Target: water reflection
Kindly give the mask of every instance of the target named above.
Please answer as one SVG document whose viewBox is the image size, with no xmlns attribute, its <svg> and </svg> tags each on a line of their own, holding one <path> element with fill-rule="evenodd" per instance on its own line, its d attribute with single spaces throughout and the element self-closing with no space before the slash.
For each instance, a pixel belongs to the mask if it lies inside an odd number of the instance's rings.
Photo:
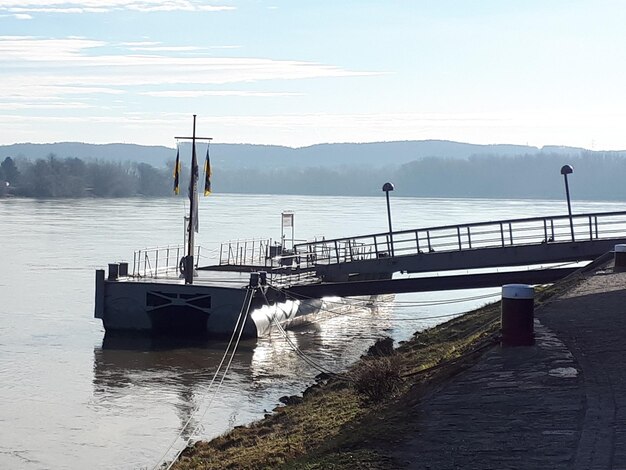
<svg viewBox="0 0 626 470">
<path fill-rule="evenodd" d="M 227 343 L 195 340 L 172 339 L 153 337 L 134 337 L 126 335 L 113 335 L 106 333 L 101 346 L 94 348 L 94 395 L 101 407 L 116 406 L 120 403 L 145 398 L 149 395 L 159 393 L 175 407 L 180 422 L 179 431 L 183 429 L 192 416 L 201 406 L 210 383 L 224 357 Z M 235 354 L 230 371 L 237 376 L 233 380 L 238 382 L 251 380 L 250 365 L 252 360 L 254 344 L 249 342 L 241 342 Z M 187 429 L 195 429 L 198 423 L 191 422 Z"/>
<path fill-rule="evenodd" d="M 336 372 L 345 367 L 359 356 L 365 348 L 392 328 L 391 312 L 393 296 L 384 296 L 382 303 L 373 303 L 366 300 L 357 300 L 346 310 L 343 306 L 327 303 L 327 317 L 321 321 L 285 331 L 274 328 L 271 334 L 257 341 L 251 365 L 252 378 L 260 383 L 273 379 L 290 379 L 294 377 L 305 377 L 311 374 L 311 366 L 319 365 L 321 369 Z"/>
<path fill-rule="evenodd" d="M 238 346 L 221 392 L 217 413 L 219 417 L 208 422 L 198 415 L 204 411 L 221 378 L 221 374 L 209 393 L 209 386 L 224 357 L 228 343 L 224 341 L 173 339 L 146 336 L 140 337 L 106 333 L 100 347 L 94 347 L 94 372 L 93 379 L 94 407 L 104 413 L 112 411 L 116 414 L 128 404 L 145 403 L 174 410 L 179 423 L 178 430 L 203 428 L 209 434 L 217 434 L 224 431 L 216 422 L 233 421 L 239 410 L 228 403 L 236 395 L 235 403 L 248 394 L 248 399 L 255 397 L 266 406 L 283 394 L 296 392 L 293 387 L 305 380 L 312 380 L 319 371 L 338 371 L 354 360 L 391 325 L 389 303 L 385 302 L 382 308 L 359 301 L 356 306 L 340 315 L 331 316 L 321 323 L 311 324 L 284 332 L 274 330 L 271 335 L 257 340 L 242 341 Z M 228 357 L 222 367 L 223 371 L 228 361 Z"/>
<path fill-rule="evenodd" d="M 101 394 L 112 393 L 116 390 L 145 385 L 164 384 L 190 387 L 203 385 L 210 381 L 224 355 L 228 343 L 224 341 L 186 338 L 170 338 L 155 336 L 137 336 L 105 333 L 101 347 L 94 348 L 94 391 Z M 349 309 L 331 310 L 334 306 L 327 307 L 330 314 L 322 322 L 309 324 L 287 331 L 273 329 L 270 335 L 256 340 L 240 341 L 233 362 L 233 368 L 244 379 L 281 375 L 294 375 L 300 362 L 295 350 L 321 358 L 338 358 L 349 349 L 354 341 L 375 339 L 392 327 L 391 316 L 393 296 L 386 296 L 380 304 L 357 299 Z"/>
<path fill-rule="evenodd" d="M 211 378 L 223 355 L 228 343 L 211 341 L 122 336 L 112 336 L 106 333 L 101 347 L 94 348 L 94 383 L 96 390 L 101 386 L 112 388 L 122 388 L 131 385 L 149 384 L 154 381 L 162 384 L 164 372 L 174 381 L 182 385 L 200 382 Z M 237 351 L 234 363 L 249 365 L 252 357 L 253 344 L 242 342 Z"/>
</svg>

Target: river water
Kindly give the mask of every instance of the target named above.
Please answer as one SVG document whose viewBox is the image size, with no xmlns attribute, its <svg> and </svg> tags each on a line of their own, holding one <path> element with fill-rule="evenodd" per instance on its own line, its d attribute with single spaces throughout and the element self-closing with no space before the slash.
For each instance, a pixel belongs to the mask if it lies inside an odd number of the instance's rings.
<svg viewBox="0 0 626 470">
<path fill-rule="evenodd" d="M 120 343 L 105 337 L 100 320 L 94 319 L 94 270 L 114 261 L 131 260 L 135 249 L 182 243 L 185 205 L 183 197 L 162 199 L 67 200 L 0 199 L 0 441 L 0 468 L 50 469 L 126 469 L 153 468 L 165 456 L 180 449 L 193 430 L 192 437 L 210 438 L 259 417 L 276 406 L 280 396 L 298 393 L 319 373 L 295 352 L 287 339 L 280 335 L 241 344 L 220 390 L 207 389 L 227 345 L 220 342 L 178 345 L 149 344 L 146 340 Z M 385 198 L 231 195 L 216 194 L 200 201 L 200 231 L 196 241 L 209 251 L 217 249 L 221 241 L 239 238 L 280 237 L 280 211 L 295 211 L 295 238 L 300 239 L 323 235 L 329 238 L 387 231 Z M 397 295 L 393 303 L 383 303 L 376 312 L 358 310 L 288 334 L 291 342 L 323 368 L 338 371 L 356 359 L 378 338 L 386 335 L 402 342 L 414 332 L 489 301 L 495 289 L 442 293 Z M 564 201 L 392 198 L 393 230 L 511 218 L 563 214 L 567 210 Z M 623 209 L 620 203 L 574 202 L 575 213 Z"/>
</svg>

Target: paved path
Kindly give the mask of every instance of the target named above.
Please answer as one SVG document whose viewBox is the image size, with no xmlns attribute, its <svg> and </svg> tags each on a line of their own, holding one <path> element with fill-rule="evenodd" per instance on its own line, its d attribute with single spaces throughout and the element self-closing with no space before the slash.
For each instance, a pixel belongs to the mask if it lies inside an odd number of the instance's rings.
<svg viewBox="0 0 626 470">
<path fill-rule="evenodd" d="M 409 469 L 605 469 L 626 470 L 626 273 L 615 274 L 611 272 L 595 274 L 569 293 L 545 306 L 537 313 L 535 322 L 536 346 L 513 348 L 494 348 L 475 365 L 431 392 L 421 401 L 416 410 L 419 431 L 397 450 L 395 457 Z"/>
</svg>

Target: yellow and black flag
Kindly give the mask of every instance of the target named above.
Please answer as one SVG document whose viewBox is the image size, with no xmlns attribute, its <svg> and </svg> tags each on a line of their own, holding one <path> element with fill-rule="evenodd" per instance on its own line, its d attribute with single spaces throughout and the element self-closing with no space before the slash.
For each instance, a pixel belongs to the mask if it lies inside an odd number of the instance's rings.
<svg viewBox="0 0 626 470">
<path fill-rule="evenodd" d="M 181 167 L 179 153 L 179 149 L 177 149 L 177 152 L 175 164 L 173 176 L 174 176 L 174 192 L 177 196 L 178 195 L 180 190 L 179 186 L 180 178 Z"/>
<path fill-rule="evenodd" d="M 209 151 L 209 146 L 207 146 L 207 150 L 206 155 L 204 169 L 205 175 L 204 196 L 211 194 L 211 169 Z"/>
</svg>

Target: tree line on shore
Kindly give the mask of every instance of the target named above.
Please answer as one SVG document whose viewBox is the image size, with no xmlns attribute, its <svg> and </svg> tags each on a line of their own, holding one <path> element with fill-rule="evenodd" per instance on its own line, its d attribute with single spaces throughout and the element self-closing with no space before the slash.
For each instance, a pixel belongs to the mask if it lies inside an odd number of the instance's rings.
<svg viewBox="0 0 626 470">
<path fill-rule="evenodd" d="M 5 181 L 5 184 L 0 184 L 3 189 L 0 194 L 37 198 L 121 197 L 144 196 L 167 196 L 170 192 L 171 174 L 162 169 L 157 169 L 146 163 L 124 163 L 101 161 L 84 161 L 78 158 L 60 158 L 50 154 L 47 158 L 33 161 L 20 158 L 17 162 L 9 156 L 0 165 L 0 182 Z"/>
<path fill-rule="evenodd" d="M 574 156 L 552 155 L 524 155 L 516 157 L 476 156 L 468 159 L 436 158 L 421 158 L 403 165 L 383 168 L 373 168 L 362 166 L 290 168 L 286 167 L 262 170 L 249 168 L 231 169 L 213 168 L 212 185 L 214 192 L 231 193 L 369 196 L 380 194 L 383 183 L 390 181 L 396 185 L 396 196 L 502 198 L 540 198 L 551 199 L 563 197 L 563 180 L 559 170 L 563 164 L 572 164 L 574 172 L 569 178 L 572 193 L 576 198 L 594 200 L 626 200 L 626 186 L 622 180 L 626 173 L 626 158 L 610 153 L 590 152 Z M 86 161 L 76 158 L 60 158 L 50 154 L 47 158 L 34 160 L 5 158 L 0 165 L 0 195 L 40 198 L 120 197 L 163 197 L 173 194 L 173 160 L 167 167 L 157 168 L 145 163 L 125 163 L 102 161 Z M 181 192 L 188 186 L 188 170 L 183 169 L 180 182 Z"/>
<path fill-rule="evenodd" d="M 561 154 L 534 154 L 506 157 L 484 155 L 471 157 L 467 159 L 431 157 L 421 158 L 403 165 L 380 168 L 353 165 L 336 168 L 312 166 L 304 169 L 282 168 L 270 170 L 247 169 L 234 171 L 222 171 L 215 169 L 214 191 L 241 193 L 360 196 L 377 196 L 381 194 L 383 184 L 388 181 L 394 183 L 396 196 L 457 198 L 539 199 L 560 199 L 564 197 L 563 176 L 559 173 L 562 166 L 568 163 L 574 167 L 574 173 L 569 176 L 569 185 L 574 198 L 589 200 L 626 200 L 626 158 L 612 153 L 590 152 L 566 157 Z"/>
</svg>

